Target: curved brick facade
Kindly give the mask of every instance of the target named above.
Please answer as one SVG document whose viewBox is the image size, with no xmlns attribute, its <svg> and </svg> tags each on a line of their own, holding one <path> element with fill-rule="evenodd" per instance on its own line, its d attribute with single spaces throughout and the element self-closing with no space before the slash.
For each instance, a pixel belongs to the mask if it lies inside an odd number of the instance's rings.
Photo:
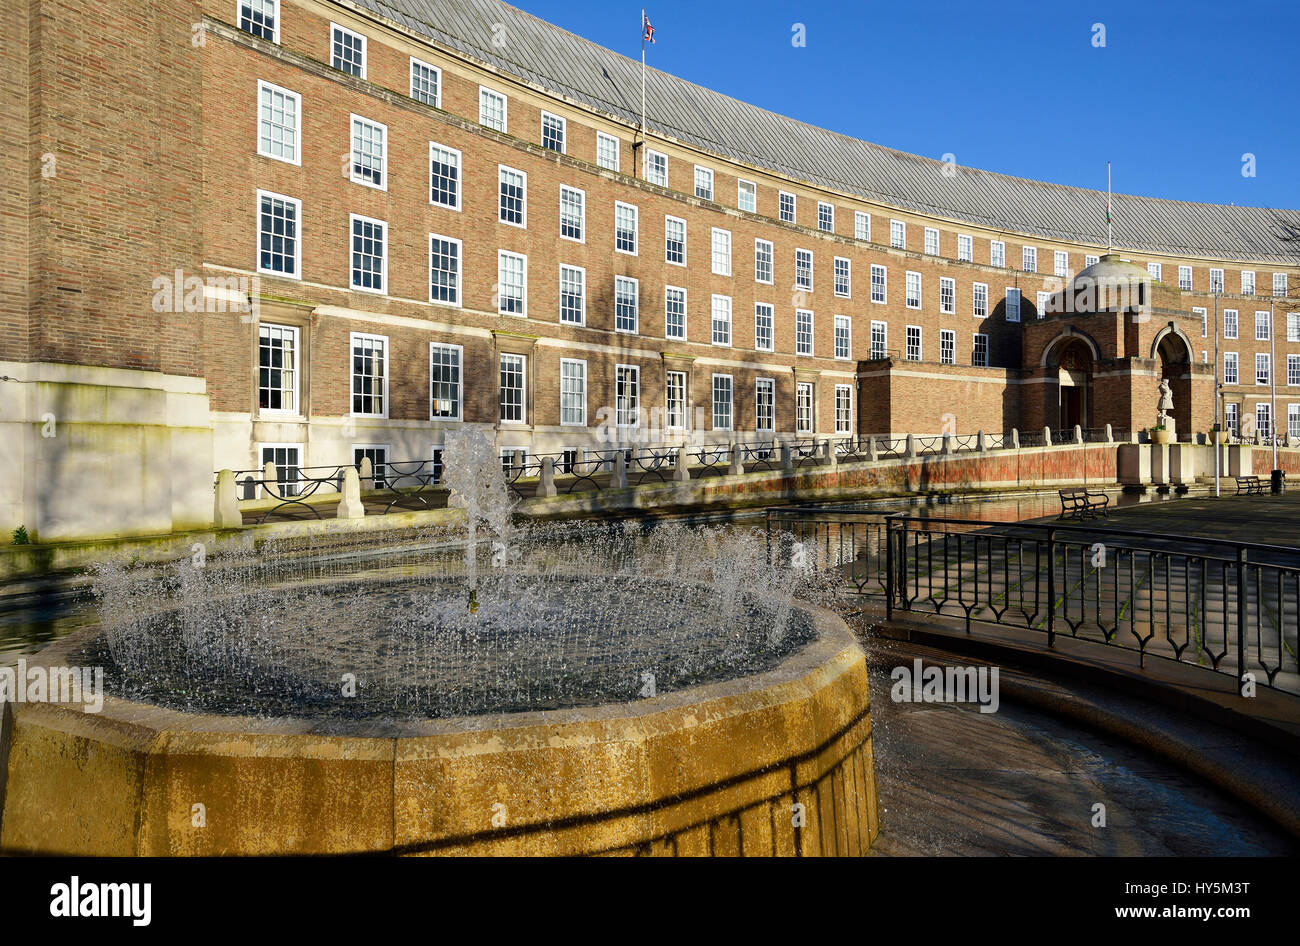
<svg viewBox="0 0 1300 946">
<path fill-rule="evenodd" d="M 1028 429 L 1077 423 L 1131 430 L 1150 425 L 1160 375 L 1173 378 L 1182 435 L 1209 428 L 1213 418 L 1214 277 L 1223 272 L 1219 310 L 1236 312 L 1236 338 L 1220 330 L 1219 352 L 1237 354 L 1237 380 L 1223 390 L 1243 422 L 1273 395 L 1256 377 L 1256 354 L 1266 354 L 1277 385 L 1277 427 L 1300 433 L 1300 314 L 1300 259 L 1183 257 L 1117 248 L 1133 264 L 1156 266 L 1144 326 L 1058 314 L 1039 319 L 1044 300 L 1106 249 L 973 224 L 959 214 L 924 214 L 772 173 L 653 133 L 644 147 L 634 126 L 347 2 L 166 0 L 143 11 L 117 0 L 87 7 L 47 0 L 3 12 L 11 68 L 4 71 L 5 134 L 32 159 L 30 174 L 5 185 L 4 237 L 19 265 L 2 275 L 5 365 L 79 365 L 141 370 L 203 382 L 208 400 L 213 468 L 259 468 L 267 458 L 307 465 L 351 462 L 358 448 L 382 448 L 390 460 L 428 458 L 448 426 L 466 422 L 494 427 L 501 447 L 550 452 L 601 444 L 604 424 L 636 405 L 653 430 L 616 436 L 653 442 L 744 437 Z M 1077 331 L 1093 337 L 1102 359 L 1086 368 L 1086 395 L 1059 393 L 1059 364 L 1042 357 L 1054 338 Z M 456 305 L 431 300 L 432 237 L 458 247 Z M 292 207 L 292 274 L 260 255 L 260 228 Z M 454 208 L 431 201 L 431 147 L 459 152 Z M 382 233 L 381 292 L 354 289 L 352 244 L 370 251 Z M 501 254 L 526 269 L 526 311 L 502 315 Z M 561 320 L 561 266 L 583 272 L 582 325 Z M 1190 358 L 1176 369 L 1150 349 L 1155 335 L 1172 322 Z M 512 187 L 525 177 L 522 226 L 500 221 L 502 168 Z M 561 236 L 562 188 L 582 192 L 582 239 Z M 617 206 L 636 207 L 636 253 L 615 252 Z M 636 291 L 635 331 L 616 329 L 617 293 Z M 1256 338 L 1256 318 L 1277 286 L 1275 339 Z M 505 96 L 503 131 L 481 123 L 484 93 Z M 544 113 L 564 122 L 562 153 L 544 146 Z M 684 338 L 669 335 L 666 308 L 684 292 Z M 685 226 L 684 266 L 669 260 L 668 227 Z M 24 468 L 49 461 L 48 447 L 27 437 Z M 647 149 L 665 159 L 666 184 L 648 182 Z M 598 158 L 598 135 L 616 140 L 618 171 Z M 714 267 L 715 231 L 729 235 L 730 262 Z M 771 350 L 761 343 L 757 307 L 771 307 Z M 85 56 L 105 36 L 121 44 L 113 57 Z M 771 243 L 771 277 L 760 271 L 755 241 Z M 809 254 L 811 287 L 797 284 L 799 254 Z M 712 172 L 712 196 L 696 196 L 699 171 Z M 569 362 L 568 417 L 562 411 L 562 363 Z M 273 16 L 259 26 L 246 19 L 253 6 Z M 42 174 L 44 154 L 56 155 L 58 174 Z M 793 196 L 793 221 L 783 219 L 782 193 Z M 18 518 L 28 497 L 1 503 Z M 799 384 L 812 403 L 800 417 Z M 729 302 L 731 325 L 714 324 Z M 382 167 L 371 142 L 383 134 Z M 510 392 L 500 390 L 504 356 Z"/>
</svg>

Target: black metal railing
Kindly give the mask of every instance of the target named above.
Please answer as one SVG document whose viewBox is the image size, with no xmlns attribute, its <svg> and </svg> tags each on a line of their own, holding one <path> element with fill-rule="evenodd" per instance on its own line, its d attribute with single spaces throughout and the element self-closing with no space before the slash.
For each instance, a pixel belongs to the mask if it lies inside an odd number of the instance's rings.
<svg viewBox="0 0 1300 946">
<path fill-rule="evenodd" d="M 768 541 L 775 554 L 811 556 L 841 592 L 882 597 L 888 618 L 901 611 L 946 616 L 961 622 L 968 634 L 987 623 L 1041 632 L 1049 648 L 1062 636 L 1136 651 L 1141 664 L 1152 655 L 1235 676 L 1244 684 L 1248 673 L 1260 684 L 1300 694 L 1300 671 L 1297 667 L 1297 630 L 1300 626 L 1300 549 L 1205 538 L 1043 523 L 1015 523 L 877 513 L 849 509 L 785 508 L 768 510 Z"/>
</svg>

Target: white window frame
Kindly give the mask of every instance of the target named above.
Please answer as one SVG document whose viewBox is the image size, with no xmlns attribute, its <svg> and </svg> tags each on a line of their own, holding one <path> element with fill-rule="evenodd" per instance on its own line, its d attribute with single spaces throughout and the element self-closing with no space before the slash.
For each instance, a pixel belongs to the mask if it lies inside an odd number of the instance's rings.
<svg viewBox="0 0 1300 946">
<path fill-rule="evenodd" d="M 1006 268 L 1006 246 L 1005 241 L 995 240 L 990 240 L 990 265 L 995 267 L 1002 268 Z"/>
<path fill-rule="evenodd" d="M 989 343 L 989 335 L 986 333 L 974 333 L 972 344 L 972 367 L 989 367 L 990 358 Z M 984 341 L 982 362 L 976 361 L 975 356 L 979 349 L 979 342 L 980 338 Z"/>
<path fill-rule="evenodd" d="M 815 313 L 811 310 L 796 308 L 795 313 L 795 354 L 799 357 L 815 357 Z M 800 336 L 805 315 L 807 326 L 807 350 L 801 350 L 802 343 Z"/>
<path fill-rule="evenodd" d="M 835 233 L 835 207 L 833 203 L 821 201 L 818 201 L 818 229 L 820 232 Z M 829 226 L 823 226 L 823 214 L 824 210 L 828 215 Z"/>
<path fill-rule="evenodd" d="M 1179 277 L 1179 289 L 1182 291 L 1192 291 L 1194 286 L 1193 268 L 1189 265 L 1179 265 L 1178 269 Z"/>
<path fill-rule="evenodd" d="M 1225 339 L 1235 340 L 1239 339 L 1240 332 L 1239 327 L 1239 310 L 1226 308 L 1223 310 L 1223 320 L 1222 337 Z M 1231 332 L 1229 332 L 1229 326 L 1231 323 Z M 1228 315 L 1231 314 L 1231 322 Z"/>
<path fill-rule="evenodd" d="M 601 131 L 597 131 L 596 162 L 597 166 L 609 170 L 620 174 L 621 144 L 619 137 Z M 613 165 L 610 166 L 601 162 L 601 144 L 612 145 Z"/>
<path fill-rule="evenodd" d="M 558 323 L 564 325 L 586 326 L 586 268 L 584 267 L 561 263 L 559 267 L 559 294 L 560 298 L 557 311 Z M 564 290 L 564 278 L 566 270 L 578 273 L 581 279 L 581 294 L 579 320 L 575 321 L 565 317 L 565 311 L 563 302 Z"/>
<path fill-rule="evenodd" d="M 429 342 L 429 387 L 428 396 L 430 420 L 434 422 L 461 422 L 463 417 L 465 386 L 465 371 L 464 350 L 463 345 L 438 342 Z M 435 415 L 434 410 L 433 383 L 434 351 L 443 349 L 456 352 L 456 408 L 454 416 Z"/>
<path fill-rule="evenodd" d="M 737 178 L 737 209 L 743 212 L 753 213 L 757 213 L 757 184 L 753 181 Z M 752 206 L 746 207 L 743 198 L 746 193 L 746 185 L 750 189 L 748 192 L 752 198 Z"/>
<path fill-rule="evenodd" d="M 256 364 L 259 375 L 259 381 L 257 389 L 257 416 L 271 415 L 279 418 L 303 416 L 301 395 L 302 389 L 302 376 L 305 366 L 302 347 L 303 332 L 299 326 L 285 324 L 268 320 L 258 322 L 258 353 Z M 263 328 L 277 329 L 293 338 L 293 366 L 291 370 L 292 380 L 289 389 L 292 393 L 293 407 L 288 409 L 282 407 L 278 408 L 261 407 L 261 386 L 260 381 L 261 359 L 261 335 Z M 283 387 L 278 388 L 282 393 L 287 389 Z"/>
<path fill-rule="evenodd" d="M 716 347 L 733 347 L 734 325 L 733 301 L 731 297 L 723 294 L 712 294 L 710 312 L 710 334 L 711 344 Z M 719 324 L 725 326 L 725 338 L 720 341 Z M 725 319 L 719 320 L 719 311 L 724 311 Z M 720 307 L 720 303 L 726 304 Z"/>
<path fill-rule="evenodd" d="M 956 334 L 955 330 L 947 329 L 940 329 L 940 364 L 955 364 L 956 338 Z"/>
<path fill-rule="evenodd" d="M 1223 353 L 1222 380 L 1223 385 L 1238 385 L 1240 382 L 1240 361 L 1238 352 L 1232 351 L 1233 352 L 1226 351 Z M 1229 381 L 1229 366 L 1231 366 L 1233 377 Z"/>
<path fill-rule="evenodd" d="M 350 332 L 349 339 L 349 416 L 358 417 L 388 419 L 389 414 L 389 381 L 391 361 L 391 348 L 388 336 L 370 333 Z M 383 345 L 383 359 L 384 369 L 381 377 L 382 389 L 379 395 L 383 409 L 379 412 L 357 412 L 353 408 L 357 394 L 355 386 L 358 376 L 355 370 L 355 349 L 358 341 L 377 343 Z"/>
<path fill-rule="evenodd" d="M 1022 247 L 1022 271 L 1030 273 L 1037 273 L 1038 258 L 1037 253 L 1037 247 L 1026 245 Z"/>
<path fill-rule="evenodd" d="M 460 212 L 462 208 L 462 196 L 464 184 L 464 165 L 463 156 L 461 151 L 431 140 L 429 144 L 429 205 Z M 456 179 L 455 205 L 442 203 L 433 200 L 433 161 L 435 148 L 455 155 L 458 175 Z"/>
<path fill-rule="evenodd" d="M 1004 313 L 1005 321 L 1011 323 L 1017 323 L 1022 321 L 1022 295 L 1019 287 L 1006 287 L 1004 301 Z"/>
<path fill-rule="evenodd" d="M 870 301 L 875 304 L 887 304 L 888 294 L 888 283 L 887 266 L 873 263 L 870 267 Z M 880 298 L 876 298 L 877 281 L 875 276 L 879 273 Z"/>
<path fill-rule="evenodd" d="M 904 360 L 918 362 L 923 360 L 923 330 L 920 325 L 908 324 L 905 328 L 905 337 Z M 915 334 L 916 342 L 916 357 L 912 357 L 912 344 L 913 334 Z"/>
<path fill-rule="evenodd" d="M 464 252 L 462 241 L 456 238 L 436 233 L 430 233 L 428 246 L 429 254 L 428 261 L 429 271 L 429 277 L 428 281 L 429 289 L 428 297 L 431 304 L 458 308 L 462 306 L 464 275 Z M 433 295 L 433 240 L 439 240 L 456 245 L 457 249 L 456 297 L 454 301 L 435 299 Z"/>
<path fill-rule="evenodd" d="M 286 451 L 286 461 L 288 451 L 293 451 L 296 456 L 296 462 L 291 464 L 286 463 L 286 467 L 297 470 L 300 474 L 303 466 L 303 454 L 306 444 L 302 443 L 278 442 L 257 442 L 257 455 L 260 468 L 264 468 L 269 461 L 275 466 L 277 473 L 277 487 L 283 496 L 296 496 L 301 494 L 301 483 L 296 480 L 279 480 L 279 473 L 280 465 L 273 460 L 267 460 L 264 453 L 268 450 L 274 451 L 281 450 Z"/>
<path fill-rule="evenodd" d="M 387 125 L 367 118 L 352 112 L 350 118 L 349 127 L 351 159 L 349 166 L 349 181 L 381 191 L 387 191 L 389 174 L 388 169 L 389 144 L 390 140 Z M 381 184 L 376 184 L 367 180 L 357 172 L 357 163 L 356 130 L 358 123 L 380 129 L 382 133 L 383 149 L 380 158 L 380 168 Z"/>
<path fill-rule="evenodd" d="M 1201 337 L 1208 337 L 1208 308 L 1204 307 L 1193 307 L 1192 310 L 1193 315 L 1199 315 L 1201 323 Z"/>
<path fill-rule="evenodd" d="M 665 290 L 664 322 L 665 330 L 665 338 L 677 340 L 687 340 L 688 333 L 689 290 L 685 287 L 666 285 Z M 670 327 L 668 307 L 670 293 L 680 293 L 682 309 L 681 316 L 681 329 L 680 334 L 675 334 L 670 331 Z"/>
<path fill-rule="evenodd" d="M 720 228 L 712 227 L 710 250 L 711 268 L 712 274 L 730 277 L 733 271 L 732 260 L 732 236 L 731 231 Z M 718 243 L 719 235 L 725 236 L 725 261 L 722 265 L 726 268 L 720 269 Z"/>
<path fill-rule="evenodd" d="M 798 201 L 797 196 L 791 192 L 783 191 L 779 191 L 778 206 L 778 219 L 782 222 L 793 223 L 797 223 L 797 209 Z M 787 218 L 784 214 L 784 202 L 787 197 L 789 199 L 790 209 L 790 216 Z"/>
<path fill-rule="evenodd" d="M 852 298 L 852 271 L 850 259 L 836 256 L 833 261 L 833 295 L 842 298 Z M 841 292 L 839 274 L 841 263 L 844 268 L 844 288 Z"/>
<path fill-rule="evenodd" d="M 508 96 L 504 93 L 480 84 L 479 89 L 478 108 L 478 121 L 480 125 L 498 131 L 503 134 L 508 133 Z M 485 121 L 484 102 L 484 95 L 501 99 L 501 125 L 499 129 Z"/>
<path fill-rule="evenodd" d="M 587 427 L 588 399 L 587 361 L 584 359 L 560 358 L 560 422 L 563 427 Z M 581 366 L 581 421 L 565 420 L 564 388 L 565 378 L 565 366 Z"/>
<path fill-rule="evenodd" d="M 1245 270 L 1240 272 L 1241 284 L 1241 295 L 1246 296 L 1254 296 L 1256 293 L 1256 286 L 1255 271 Z"/>
<path fill-rule="evenodd" d="M 838 360 L 852 360 L 852 320 L 850 316 L 836 313 L 833 317 L 833 357 Z M 844 339 L 843 354 L 841 354 L 840 340 Z"/>
<path fill-rule="evenodd" d="M 973 262 L 973 236 L 966 234 L 958 234 L 958 261 Z"/>
<path fill-rule="evenodd" d="M 855 211 L 855 227 L 854 231 L 855 239 L 869 242 L 871 239 L 871 220 L 870 213 L 865 211 Z"/>
<path fill-rule="evenodd" d="M 773 241 L 755 239 L 755 282 L 767 285 L 773 285 L 775 272 L 775 250 Z M 767 255 L 767 278 L 760 277 L 759 256 L 760 247 L 765 247 Z"/>
<path fill-rule="evenodd" d="M 642 170 L 643 180 L 656 186 L 667 187 L 669 178 L 669 159 L 665 153 L 652 149 L 646 148 L 643 157 L 643 166 Z M 652 159 L 661 159 L 663 168 L 663 181 L 651 180 L 650 170 Z"/>
<path fill-rule="evenodd" d="M 835 384 L 834 396 L 835 423 L 834 428 L 836 434 L 853 434 L 854 405 L 853 400 L 853 386 L 848 384 Z M 841 408 L 841 399 L 842 395 L 846 404 L 842 412 Z"/>
<path fill-rule="evenodd" d="M 616 334 L 633 335 L 639 334 L 639 278 L 621 275 L 614 275 L 614 322 Z M 630 328 L 620 328 L 618 322 L 619 286 L 620 282 L 632 284 L 632 312 L 634 325 Z"/>
<path fill-rule="evenodd" d="M 699 199 L 713 201 L 716 193 L 715 188 L 715 173 L 713 169 L 695 164 L 693 175 L 693 192 L 695 197 Z M 701 194 L 701 174 L 707 175 L 707 194 Z"/>
<path fill-rule="evenodd" d="M 814 279 L 815 257 L 813 251 L 801 248 L 795 248 L 795 289 L 811 293 L 814 289 Z M 801 254 L 807 254 L 807 267 L 803 270 L 806 274 L 806 283 L 801 282 Z"/>
<path fill-rule="evenodd" d="M 984 283 L 976 282 L 972 284 L 972 313 L 974 318 L 988 318 L 989 312 L 989 301 L 988 284 Z M 983 299 L 983 310 L 981 313 L 980 299 L 982 289 Z"/>
<path fill-rule="evenodd" d="M 939 228 L 928 227 L 924 227 L 923 250 L 926 255 L 939 255 L 940 249 L 940 233 Z"/>
<path fill-rule="evenodd" d="M 258 36 L 258 38 L 280 45 L 280 31 L 281 17 L 280 0 L 265 0 L 273 9 L 273 17 L 272 36 L 269 40 L 265 37 Z M 251 0 L 236 0 L 236 13 L 234 23 L 243 31 L 256 36 L 250 29 L 243 24 L 243 9 L 247 3 L 250 13 L 250 23 L 254 12 Z"/>
<path fill-rule="evenodd" d="M 257 103 L 258 119 L 257 152 L 259 156 L 297 166 L 301 166 L 302 140 L 302 103 L 300 94 L 284 87 L 259 79 L 258 84 Z M 263 96 L 266 92 L 277 93 L 294 101 L 294 123 L 292 127 L 294 138 L 293 158 L 288 158 L 263 150 L 262 126 L 267 121 L 263 116 Z"/>
<path fill-rule="evenodd" d="M 1258 309 L 1255 313 L 1255 340 L 1260 341 L 1269 341 L 1272 333 L 1272 328 L 1270 314 L 1268 310 L 1259 311 Z M 1265 333 L 1261 335 L 1261 330 Z"/>
<path fill-rule="evenodd" d="M 352 30 L 331 21 L 330 26 L 330 66 L 342 72 L 345 71 L 334 65 L 334 39 L 336 31 L 349 35 L 360 40 L 360 47 L 361 57 L 359 79 L 367 80 L 368 60 L 368 41 L 365 35 Z M 350 71 L 344 74 L 353 75 Z"/>
<path fill-rule="evenodd" d="M 586 244 L 586 194 L 585 190 L 567 185 L 561 185 L 559 198 L 560 220 L 559 234 L 560 239 L 581 244 Z M 575 194 L 579 196 L 580 212 L 578 216 L 579 238 L 564 234 L 565 198 L 566 194 Z"/>
<path fill-rule="evenodd" d="M 1226 280 L 1224 268 L 1215 268 L 1213 267 L 1209 269 L 1210 275 L 1210 292 L 1214 294 L 1217 285 L 1217 291 L 1221 294 L 1226 291 Z"/>
<path fill-rule="evenodd" d="M 302 277 L 302 204 L 301 200 L 277 193 L 258 189 L 255 209 L 256 219 L 255 242 L 256 269 L 259 274 L 264 274 L 301 281 Z M 263 232 L 262 227 L 262 204 L 264 197 L 294 205 L 295 210 L 294 215 L 295 232 L 294 239 L 294 273 L 288 273 L 262 267 L 261 237 Z M 351 235 L 349 230 L 349 257 L 350 259 Z"/>
<path fill-rule="evenodd" d="M 528 308 L 528 259 L 527 255 L 504 249 L 498 249 L 498 306 L 497 310 L 498 314 L 521 318 L 527 318 Z M 520 298 L 521 312 L 509 312 L 501 306 L 506 297 L 503 291 L 504 283 L 501 277 L 503 270 L 503 264 L 507 257 L 516 257 L 522 262 L 521 273 L 521 293 Z"/>
<path fill-rule="evenodd" d="M 952 277 L 940 277 L 940 314 L 956 314 L 956 280 Z"/>
<path fill-rule="evenodd" d="M 615 422 L 617 427 L 624 429 L 640 427 L 640 366 L 618 362 L 615 366 L 614 380 Z M 629 403 L 635 406 L 629 406 L 625 412 L 619 402 L 618 388 L 619 378 L 625 371 L 631 380 L 631 385 L 634 390 L 634 396 Z M 621 417 L 626 413 L 628 420 L 624 421 Z"/>
<path fill-rule="evenodd" d="M 869 342 L 870 341 L 869 353 L 871 360 L 889 357 L 888 338 L 888 322 L 883 320 L 870 320 Z M 876 343 L 877 329 L 880 330 L 880 346 L 878 349 Z M 876 355 L 878 350 L 880 354 Z"/>
<path fill-rule="evenodd" d="M 1255 382 L 1256 386 L 1270 387 L 1272 383 L 1272 361 L 1269 352 L 1257 352 L 1255 355 Z"/>
<path fill-rule="evenodd" d="M 389 264 L 391 244 L 389 224 L 385 221 L 355 213 L 349 215 L 348 242 L 349 271 L 348 282 L 350 291 L 357 291 L 377 295 L 387 295 L 389 284 Z M 353 241 L 356 237 L 355 226 L 358 221 L 380 226 L 383 232 L 383 251 L 381 276 L 383 288 L 378 290 L 353 284 Z"/>
<path fill-rule="evenodd" d="M 665 264 L 683 267 L 688 266 L 688 227 L 685 219 L 665 214 Z M 668 247 L 668 232 L 670 223 L 680 225 L 681 231 L 681 261 L 676 261 L 669 258 Z"/>
<path fill-rule="evenodd" d="M 567 154 L 567 118 L 542 109 L 539 114 L 540 146 L 554 153 Z M 548 119 L 559 123 L 561 147 L 557 150 L 545 144 L 547 125 Z"/>
<path fill-rule="evenodd" d="M 498 422 L 503 425 L 515 425 L 526 426 L 529 422 L 528 383 L 528 355 L 512 352 L 500 352 L 498 356 L 498 369 L 497 373 L 498 387 Z M 504 390 L 500 384 L 501 369 L 506 359 L 517 360 L 519 367 L 519 407 L 520 415 L 519 419 L 506 419 L 501 416 L 502 410 L 501 397 Z"/>
<path fill-rule="evenodd" d="M 813 433 L 815 429 L 815 386 L 813 382 L 796 382 L 795 401 L 796 433 L 801 434 Z"/>
<path fill-rule="evenodd" d="M 668 430 L 684 430 L 686 421 L 687 389 L 687 372 L 674 370 L 665 371 L 665 422 Z M 680 390 L 676 390 L 678 380 L 680 384 Z"/>
<path fill-rule="evenodd" d="M 1053 250 L 1053 274 L 1059 277 L 1067 277 L 1069 274 L 1069 251 Z"/>
<path fill-rule="evenodd" d="M 527 230 L 528 222 L 528 179 L 527 172 L 499 163 L 498 168 L 497 199 L 497 223 Z M 516 222 L 504 219 L 502 215 L 504 211 L 502 204 L 503 197 L 502 188 L 505 182 L 501 179 L 506 173 L 519 175 L 522 179 L 520 203 L 520 221 Z"/>
<path fill-rule="evenodd" d="M 755 377 L 755 433 L 771 433 L 775 431 L 776 409 L 776 383 L 774 378 L 766 377 Z M 767 426 L 763 426 L 763 420 L 762 401 L 760 392 L 765 385 L 767 389 L 768 397 L 767 409 L 769 416 Z"/>
<path fill-rule="evenodd" d="M 775 310 L 773 305 L 769 303 L 755 302 L 755 350 L 759 351 L 770 352 L 774 351 L 775 321 Z M 760 309 L 765 310 L 766 320 L 766 344 L 762 344 L 763 334 L 760 330 Z"/>
<path fill-rule="evenodd" d="M 711 377 L 711 397 L 712 431 L 732 431 L 735 427 L 735 388 L 733 376 L 729 374 L 713 373 Z M 718 409 L 718 383 L 720 379 L 725 379 L 727 383 L 726 387 L 728 396 L 727 401 L 727 422 L 725 426 L 719 426 L 718 421 L 719 414 Z"/>
<path fill-rule="evenodd" d="M 441 107 L 443 85 L 442 69 L 411 55 L 408 75 L 410 83 L 410 97 L 416 100 L 440 109 Z M 433 103 L 426 102 L 415 95 L 416 89 L 416 71 L 417 67 L 429 70 L 434 74 L 437 88 Z"/>
<path fill-rule="evenodd" d="M 633 256 L 637 256 L 639 252 L 639 211 L 637 206 L 616 200 L 615 209 L 614 234 L 615 238 L 614 249 L 616 253 Z M 619 215 L 620 210 L 631 210 L 632 226 L 631 230 L 632 238 L 632 248 L 628 250 L 619 247 L 619 234 L 620 230 Z"/>
<path fill-rule="evenodd" d="M 906 232 L 907 226 L 905 221 L 894 219 L 890 219 L 890 247 L 895 248 L 906 249 Z"/>
<path fill-rule="evenodd" d="M 905 271 L 905 308 L 920 310 L 923 306 L 922 283 L 922 274 L 915 271 Z M 915 298 L 912 294 L 913 283 L 915 283 Z"/>
</svg>

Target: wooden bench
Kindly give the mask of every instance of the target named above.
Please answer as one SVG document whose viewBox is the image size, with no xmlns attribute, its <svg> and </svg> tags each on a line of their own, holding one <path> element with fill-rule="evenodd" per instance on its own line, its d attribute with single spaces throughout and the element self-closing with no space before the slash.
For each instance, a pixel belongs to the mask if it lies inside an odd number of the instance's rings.
<svg viewBox="0 0 1300 946">
<path fill-rule="evenodd" d="M 1244 495 L 1264 494 L 1270 491 L 1271 484 L 1266 483 L 1260 479 L 1257 475 L 1249 475 L 1247 476 L 1235 476 L 1237 491 L 1237 495 Z"/>
<path fill-rule="evenodd" d="M 1106 516 L 1109 503 L 1109 496 L 1103 493 L 1090 491 L 1085 488 L 1069 488 L 1057 490 L 1063 507 L 1059 519 L 1071 518 L 1080 520 L 1100 516 Z"/>
</svg>

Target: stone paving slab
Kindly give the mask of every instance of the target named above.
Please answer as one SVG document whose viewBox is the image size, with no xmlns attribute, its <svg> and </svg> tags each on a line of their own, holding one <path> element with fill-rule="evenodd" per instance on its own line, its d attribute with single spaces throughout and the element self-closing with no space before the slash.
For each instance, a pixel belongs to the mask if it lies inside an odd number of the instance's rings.
<svg viewBox="0 0 1300 946">
<path fill-rule="evenodd" d="M 1279 495 L 1233 496 L 1235 486 L 1227 485 L 1225 495 L 1189 497 L 1166 503 L 1148 503 L 1112 508 L 1107 517 L 1089 520 L 1085 523 L 1089 529 L 1147 531 L 1222 540 L 1267 544 L 1300 550 L 1300 490 Z M 1055 517 L 1045 517 L 1032 522 L 1056 522 Z"/>
</svg>

